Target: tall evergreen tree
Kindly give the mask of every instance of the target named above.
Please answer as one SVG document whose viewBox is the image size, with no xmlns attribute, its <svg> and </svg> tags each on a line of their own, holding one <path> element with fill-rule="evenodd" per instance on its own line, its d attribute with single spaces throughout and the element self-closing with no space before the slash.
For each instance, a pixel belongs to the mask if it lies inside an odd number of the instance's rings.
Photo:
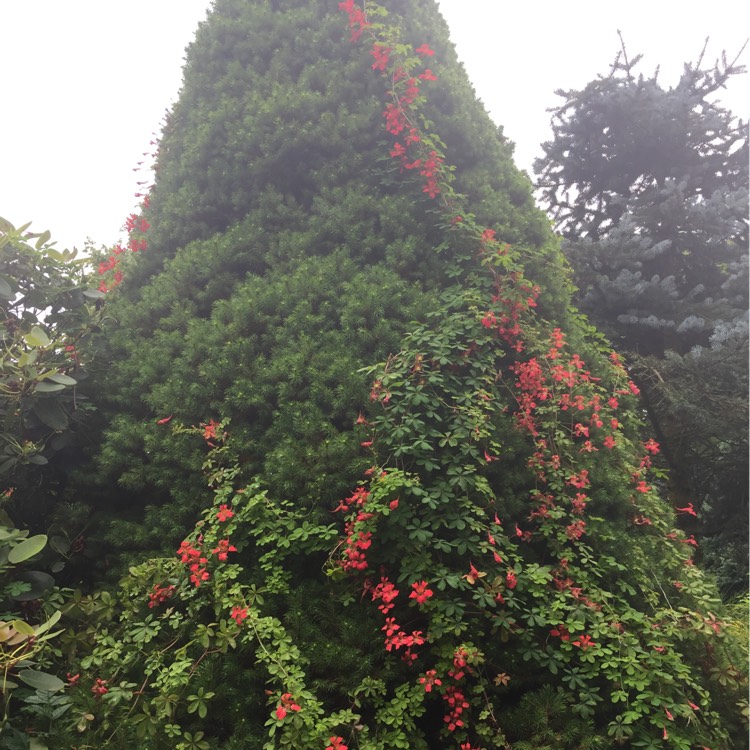
<svg viewBox="0 0 750 750">
<path fill-rule="evenodd" d="M 81 676 L 72 711 L 81 730 L 108 747 L 354 749 L 443 748 L 652 746 L 743 743 L 736 702 L 743 679 L 714 594 L 692 562 L 693 538 L 679 536 L 648 474 L 656 444 L 640 435 L 634 383 L 569 304 L 565 262 L 504 140 L 474 97 L 433 2 L 287 2 L 218 0 L 189 52 L 182 96 L 166 126 L 147 218 L 150 247 L 124 266 L 125 279 L 111 302 L 111 366 L 97 378 L 98 396 L 107 400 L 102 449 L 78 485 L 111 519 L 106 547 L 145 551 L 116 591 L 81 601 L 79 629 L 64 645 L 79 655 Z M 213 500 L 207 503 L 200 468 L 206 471 Z M 145 558 L 159 544 L 167 554 Z"/>
<path fill-rule="evenodd" d="M 703 65 L 704 52 L 696 63 L 687 65 L 676 86 L 666 89 L 655 74 L 647 78 L 634 72 L 641 56 L 629 60 L 623 46 L 609 74 L 590 83 L 582 91 L 559 91 L 565 102 L 553 112 L 554 139 L 544 145 L 545 156 L 536 162 L 541 193 L 565 239 L 563 249 L 573 265 L 579 290 L 578 303 L 619 348 L 628 352 L 651 418 L 671 467 L 671 488 L 679 505 L 692 503 L 700 516 L 697 527 L 706 544 L 707 555 L 727 594 L 747 589 L 748 451 L 748 128 L 717 103 L 716 96 L 744 68 L 724 58 L 713 66 Z"/>
<path fill-rule="evenodd" d="M 111 312 L 118 325 L 105 333 L 112 363 L 100 379 L 96 398 L 111 414 L 94 474 L 102 484 L 103 507 L 133 510 L 138 522 L 126 532 L 115 523 L 110 537 L 146 545 L 177 538 L 198 503 L 189 474 L 200 468 L 200 456 L 172 443 L 157 420 L 170 415 L 186 424 L 231 417 L 249 476 L 261 471 L 276 492 L 308 505 L 333 504 L 364 466 L 351 424 L 368 392 L 361 368 L 396 351 L 407 324 L 436 306 L 436 292 L 450 282 L 446 260 L 433 250 L 441 241 L 427 195 L 420 197 L 388 157 L 381 120 L 383 93 L 366 60 L 346 42 L 334 4 L 220 1 L 188 50 L 182 95 L 167 119 L 156 164 L 156 182 L 147 211 L 149 247 L 130 268 Z M 558 252 L 529 193 L 528 181 L 513 166 L 508 145 L 477 101 L 449 43 L 447 27 L 428 3 L 404 13 L 405 36 L 428 35 L 444 57 L 440 86 L 433 84 L 427 112 L 456 158 L 459 187 L 470 195 L 480 218 L 494 221 L 504 240 L 529 249 L 529 259 L 550 288 L 544 303 L 564 315 L 565 293 L 545 265 Z M 140 525 L 142 506 L 149 506 L 149 524 Z"/>
</svg>

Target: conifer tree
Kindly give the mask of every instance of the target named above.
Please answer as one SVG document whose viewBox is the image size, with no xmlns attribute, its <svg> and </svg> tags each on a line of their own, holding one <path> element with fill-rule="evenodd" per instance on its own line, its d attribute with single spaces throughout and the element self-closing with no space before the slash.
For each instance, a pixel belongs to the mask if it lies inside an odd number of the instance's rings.
<svg viewBox="0 0 750 750">
<path fill-rule="evenodd" d="M 659 445 L 641 434 L 636 387 L 616 356 L 570 307 L 564 260 L 504 140 L 475 100 L 434 3 L 218 1 L 189 52 L 182 96 L 165 129 L 153 195 L 145 212 L 150 246 L 124 267 L 124 280 L 112 296 L 111 366 L 98 377 L 98 398 L 107 397 L 102 450 L 78 487 L 112 518 L 107 554 L 120 533 L 120 551 L 143 548 L 117 589 L 81 601 L 67 642 L 81 665 L 71 713 L 89 746 L 325 750 L 536 747 L 708 746 L 727 749 L 744 737 L 736 704 L 744 684 L 738 653 L 713 591 L 691 559 L 694 539 L 677 533 L 650 466 Z"/>
<path fill-rule="evenodd" d="M 166 439 L 168 430 L 156 422 L 168 416 L 190 425 L 231 417 L 249 476 L 261 471 L 277 493 L 315 507 L 333 505 L 365 465 L 351 425 L 367 396 L 367 381 L 359 369 L 395 352 L 408 323 L 435 307 L 436 293 L 450 282 L 447 259 L 434 250 L 441 242 L 428 197 L 414 192 L 410 170 L 403 174 L 388 156 L 380 117 L 383 93 L 369 62 L 350 46 L 329 4 L 220 1 L 188 50 L 181 97 L 167 118 L 156 161 L 156 182 L 146 209 L 148 247 L 129 268 L 110 311 L 117 324 L 105 333 L 111 363 L 102 374 L 94 398 L 110 416 L 92 477 L 101 485 L 102 508 L 132 511 L 135 526 L 112 525 L 111 543 L 124 539 L 144 546 L 177 538 L 199 502 L 185 476 L 199 470 L 201 457 Z M 507 242 L 529 249 L 529 261 L 550 286 L 544 304 L 564 316 L 566 292 L 546 266 L 559 262 L 542 213 L 534 208 L 527 180 L 513 166 L 509 146 L 478 103 L 448 41 L 446 26 L 430 6 L 404 14 L 405 38 L 427 34 L 444 51 L 441 84 L 424 81 L 431 94 L 425 115 L 440 125 L 441 136 L 456 155 L 457 178 L 485 222 L 492 221 Z M 149 506 L 149 522 L 140 524 L 140 509 Z"/>
<path fill-rule="evenodd" d="M 747 440 L 748 338 L 748 128 L 715 100 L 721 90 L 745 69 L 724 57 L 712 67 L 704 64 L 705 49 L 696 63 L 686 65 L 677 85 L 666 89 L 655 74 L 648 77 L 635 73 L 640 56 L 629 60 L 624 45 L 610 72 L 579 91 L 559 91 L 565 102 L 553 112 L 554 139 L 544 145 L 545 156 L 536 163 L 541 193 L 565 239 L 563 248 L 575 269 L 579 304 L 620 349 L 628 352 L 650 416 L 672 470 L 670 487 L 679 506 L 691 504 L 699 515 L 697 525 L 711 563 L 727 593 L 745 591 L 747 584 L 748 444 Z"/>
</svg>

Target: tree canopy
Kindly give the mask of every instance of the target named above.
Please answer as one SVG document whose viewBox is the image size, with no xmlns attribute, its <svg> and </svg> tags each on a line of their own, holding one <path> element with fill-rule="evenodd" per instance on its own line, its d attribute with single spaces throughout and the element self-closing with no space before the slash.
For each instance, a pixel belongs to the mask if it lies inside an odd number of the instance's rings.
<svg viewBox="0 0 750 750">
<path fill-rule="evenodd" d="M 747 583 L 748 444 L 747 440 L 748 344 L 748 127 L 721 106 L 716 97 L 745 68 L 724 56 L 712 66 L 704 64 L 705 50 L 694 64 L 686 64 L 677 85 L 667 88 L 659 82 L 658 71 L 649 77 L 635 72 L 641 56 L 629 60 L 624 47 L 607 74 L 578 91 L 559 91 L 565 102 L 553 111 L 553 139 L 544 145 L 545 156 L 537 162 L 540 190 L 566 240 L 562 246 L 575 271 L 579 305 L 618 347 L 629 353 L 651 417 L 672 469 L 672 487 L 680 505 L 692 502 L 701 514 L 699 525 L 712 564 L 727 591 L 745 591 Z"/>
</svg>

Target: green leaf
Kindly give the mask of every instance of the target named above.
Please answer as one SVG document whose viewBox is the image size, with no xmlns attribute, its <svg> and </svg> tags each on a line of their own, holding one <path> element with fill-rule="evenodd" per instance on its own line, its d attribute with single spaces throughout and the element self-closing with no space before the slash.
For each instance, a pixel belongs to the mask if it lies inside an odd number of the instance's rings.
<svg viewBox="0 0 750 750">
<path fill-rule="evenodd" d="M 31 687 L 38 690 L 42 690 L 50 692 L 56 692 L 65 688 L 65 683 L 59 678 L 49 673 L 33 670 L 22 670 L 18 675 L 19 679 Z"/>
<path fill-rule="evenodd" d="M 68 418 L 66 412 L 57 401 L 50 399 L 42 399 L 33 407 L 33 413 L 47 426 L 55 430 L 64 430 L 68 425 Z"/>
<path fill-rule="evenodd" d="M 40 552 L 45 546 L 47 542 L 47 536 L 43 534 L 39 534 L 26 539 L 14 547 L 10 552 L 8 556 L 8 561 L 13 564 L 17 564 L 29 559 Z"/>
<path fill-rule="evenodd" d="M 9 624 L 14 630 L 23 635 L 28 636 L 34 636 L 35 632 L 34 628 L 23 620 L 12 620 Z"/>
<path fill-rule="evenodd" d="M 77 385 L 77 380 L 69 376 L 62 373 L 56 373 L 48 376 L 47 377 L 48 380 L 65 385 Z"/>
<path fill-rule="evenodd" d="M 8 283 L 4 277 L 0 277 L 0 297 L 4 298 L 9 300 L 13 298 L 14 294 L 11 287 Z"/>
<path fill-rule="evenodd" d="M 45 232 L 40 233 L 36 242 L 35 246 L 37 250 L 41 250 L 44 245 L 49 241 L 51 237 L 51 232 L 48 230 L 43 231 Z"/>
<path fill-rule="evenodd" d="M 39 382 L 35 388 L 35 392 L 48 393 L 57 392 L 63 390 L 66 386 L 62 384 L 57 383 L 53 383 Z"/>
<path fill-rule="evenodd" d="M 83 291 L 83 295 L 88 298 L 95 299 L 99 299 L 104 298 L 105 294 L 95 289 L 87 289 Z"/>
<path fill-rule="evenodd" d="M 45 331 L 38 326 L 33 326 L 31 330 L 24 338 L 27 345 L 34 347 L 46 347 L 50 345 L 50 340 Z"/>
</svg>

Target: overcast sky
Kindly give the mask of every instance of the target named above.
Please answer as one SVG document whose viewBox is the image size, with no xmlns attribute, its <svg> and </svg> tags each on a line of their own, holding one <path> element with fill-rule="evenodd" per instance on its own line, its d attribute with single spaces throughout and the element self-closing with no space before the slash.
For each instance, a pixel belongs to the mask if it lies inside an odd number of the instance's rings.
<svg viewBox="0 0 750 750">
<path fill-rule="evenodd" d="M 211 3 L 207 0 L 0 0 L 0 71 L 2 84 L 0 214 L 17 225 L 32 220 L 35 231 L 50 230 L 60 246 L 83 246 L 86 236 L 103 245 L 116 241 L 125 216 L 133 209 L 141 175 L 136 168 L 180 87 L 184 50 Z M 741 0 L 716 0 L 710 4 L 693 0 L 630 0 L 614 4 L 595 0 L 512 2 L 505 0 L 438 0 L 477 93 L 492 116 L 517 145 L 517 163 L 529 172 L 540 143 L 550 137 L 548 108 L 556 103 L 555 88 L 580 88 L 600 73 L 606 73 L 619 47 L 617 28 L 622 31 L 630 54 L 644 53 L 641 70 L 648 74 L 659 64 L 663 84 L 676 83 L 684 61 L 695 60 L 707 35 L 710 39 L 707 58 L 711 63 L 725 49 L 734 56 L 750 33 L 750 4 Z M 720 99 L 744 120 L 750 113 L 748 75 L 736 78 Z M 750 64 L 750 48 L 741 59 Z"/>
</svg>

